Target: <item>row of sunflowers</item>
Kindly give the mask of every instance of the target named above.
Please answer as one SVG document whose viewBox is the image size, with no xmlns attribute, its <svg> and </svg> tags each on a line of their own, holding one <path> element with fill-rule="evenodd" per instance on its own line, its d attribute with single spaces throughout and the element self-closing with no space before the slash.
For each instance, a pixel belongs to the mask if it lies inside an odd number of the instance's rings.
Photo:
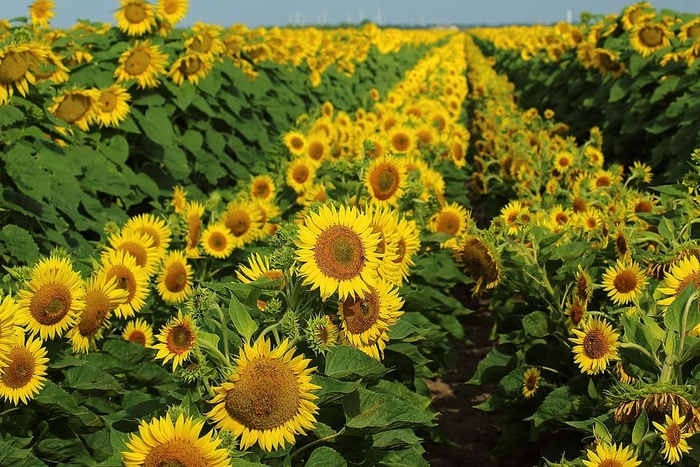
<svg viewBox="0 0 700 467">
<path fill-rule="evenodd" d="M 491 397 L 477 407 L 501 413 L 501 437 L 495 452 L 502 457 L 536 442 L 547 465 L 624 466 L 693 465 L 697 464 L 700 397 L 697 393 L 699 326 L 697 279 L 700 269 L 697 240 L 699 155 L 696 150 L 682 184 L 650 186 L 653 171 L 647 164 L 636 161 L 628 167 L 616 161 L 605 161 L 602 130 L 594 126 L 583 144 L 567 134 L 568 126 L 555 120 L 554 112 L 518 108 L 515 87 L 493 69 L 493 60 L 485 57 L 470 37 L 468 43 L 471 125 L 474 144 L 472 192 L 485 202 L 506 201 L 477 237 L 489 247 L 471 248 L 470 271 L 494 288 L 490 298 L 497 321 L 494 331 L 498 343 L 480 364 L 470 383 L 498 385 Z"/>
<path fill-rule="evenodd" d="M 406 44 L 421 36 L 423 50 L 439 40 L 427 55 L 396 55 L 397 66 L 415 65 L 401 81 L 380 91 L 394 76 L 375 75 L 362 105 L 340 111 L 331 100 L 297 119 L 285 113 L 275 121 L 279 137 L 261 157 L 203 147 L 213 133 L 204 128 L 198 139 L 179 119 L 198 118 L 182 114 L 190 103 L 210 117 L 206 125 L 230 118 L 248 135 L 250 122 L 241 110 L 201 104 L 223 99 L 218 87 L 205 84 L 207 77 L 192 85 L 186 103 L 181 92 L 163 99 L 169 89 L 165 79 L 152 89 L 132 77 L 127 82 L 138 96 L 115 126 L 81 128 L 77 120 L 64 119 L 56 142 L 41 133 L 18 144 L 12 135 L 2 144 L 22 146 L 27 163 L 58 159 L 45 172 L 62 176 L 56 168 L 76 153 L 98 171 L 131 172 L 147 183 L 148 165 L 139 160 L 142 152 L 161 152 L 161 167 L 176 174 L 170 154 L 179 147 L 220 162 L 222 175 L 205 177 L 209 190 L 195 183 L 171 184 L 166 198 L 158 188 L 177 177 L 160 179 L 137 200 L 101 189 L 95 211 L 115 199 L 106 212 L 93 218 L 105 227 L 78 244 L 45 224 L 33 233 L 46 239 L 13 238 L 26 221 L 15 214 L 16 229 L 4 231 L 9 253 L 34 241 L 36 260 L 23 265 L 8 261 L 3 279 L 0 392 L 3 460 L 29 465 L 268 465 L 295 464 L 426 465 L 422 440 L 429 436 L 435 418 L 423 379 L 437 372 L 451 349 L 447 336 L 463 336 L 457 316 L 470 312 L 448 293 L 450 288 L 467 280 L 450 250 L 471 221 L 465 203 L 463 167 L 469 138 L 461 113 L 467 94 L 463 35 L 406 32 Z M 259 95 L 265 68 L 259 65 L 256 79 L 240 92 L 241 101 Z M 25 99 L 14 95 L 2 109 L 35 108 L 31 87 Z M 62 91 L 71 105 L 95 105 L 85 91 Z M 160 106 L 169 118 L 168 125 L 147 125 Z M 232 75 L 247 77 L 234 63 L 216 65 Z M 124 1 L 121 9 L 130 14 L 148 2 Z M 13 205 L 24 214 L 33 206 L 26 201 Z M 9 177 L 22 173 L 7 159 Z M 49 255 L 44 246 L 63 237 Z M 3 56 L 26 58 L 24 50 Z M 122 221 L 124 211 L 140 211 Z M 76 215 L 69 225 L 84 225 Z M 70 77 L 79 81 L 81 66 Z"/>
</svg>

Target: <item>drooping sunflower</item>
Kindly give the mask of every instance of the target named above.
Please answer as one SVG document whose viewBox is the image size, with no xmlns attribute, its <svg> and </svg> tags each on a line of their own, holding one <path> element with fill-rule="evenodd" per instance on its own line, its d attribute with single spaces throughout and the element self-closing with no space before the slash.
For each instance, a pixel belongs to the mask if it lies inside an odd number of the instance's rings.
<svg viewBox="0 0 700 467">
<path fill-rule="evenodd" d="M 266 200 L 271 200 L 275 197 L 276 187 L 275 183 L 271 176 L 265 174 L 253 177 L 250 184 L 250 194 L 252 198 L 265 201 Z"/>
<path fill-rule="evenodd" d="M 648 281 L 642 270 L 641 266 L 634 260 L 624 258 L 617 260 L 615 265 L 609 267 L 603 275 L 602 286 L 616 305 L 624 305 L 636 302 L 641 295 Z"/>
<path fill-rule="evenodd" d="M 402 314 L 403 301 L 398 294 L 398 288 L 380 279 L 375 285 L 369 287 L 369 292 L 364 294 L 362 298 L 352 295 L 339 302 L 339 315 L 341 322 L 341 339 L 350 345 L 360 348 L 370 346 L 375 346 L 377 350 L 369 354 L 382 356 L 386 341 L 386 333 L 390 326 L 394 325 Z"/>
<path fill-rule="evenodd" d="M 236 239 L 227 226 L 222 222 L 217 222 L 208 225 L 202 234 L 201 243 L 204 252 L 210 256 L 221 259 L 228 258 L 231 254 L 236 243 Z"/>
<path fill-rule="evenodd" d="M 187 201 L 187 197 L 188 193 L 181 185 L 177 185 L 173 187 L 173 195 L 170 204 L 173 208 L 176 214 L 183 214 Z"/>
<path fill-rule="evenodd" d="M 540 383 L 541 375 L 540 370 L 535 367 L 529 367 L 525 372 L 523 378 L 523 382 L 522 393 L 525 398 L 528 399 L 532 398 L 536 393 Z"/>
<path fill-rule="evenodd" d="M 408 180 L 406 168 L 401 158 L 391 155 L 383 155 L 372 160 L 368 168 L 364 178 L 364 183 L 371 197 L 370 201 L 372 204 L 397 206 L 399 199 L 403 196 Z"/>
<path fill-rule="evenodd" d="M 192 293 L 193 278 L 193 273 L 191 265 L 187 263 L 187 258 L 184 251 L 170 251 L 164 258 L 162 262 L 156 285 L 156 289 L 161 297 L 166 303 L 175 304 L 184 302 Z"/>
<path fill-rule="evenodd" d="M 118 65 L 114 72 L 114 76 L 118 83 L 132 79 L 135 79 L 139 88 L 143 89 L 154 88 L 158 86 L 160 82 L 158 76 L 166 73 L 167 55 L 161 52 L 159 45 L 152 45 L 150 40 L 136 41 L 132 47 L 121 55 L 118 61 Z"/>
<path fill-rule="evenodd" d="M 130 110 L 128 102 L 131 97 L 127 90 L 118 84 L 113 84 L 107 88 L 99 90 L 100 95 L 97 101 L 95 118 L 101 127 L 118 127 L 121 122 L 125 120 Z"/>
<path fill-rule="evenodd" d="M 316 171 L 316 165 L 306 158 L 293 158 L 287 167 L 286 174 L 286 183 L 298 194 L 302 194 L 314 183 Z"/>
<path fill-rule="evenodd" d="M 659 305 L 665 307 L 671 305 L 678 295 L 689 285 L 697 288 L 700 284 L 700 262 L 697 256 L 693 255 L 689 255 L 682 258 L 673 266 L 664 277 L 663 283 L 657 288 L 658 292 L 666 296 L 656 301 Z"/>
<path fill-rule="evenodd" d="M 662 23 L 658 22 L 647 22 L 638 25 L 632 28 L 630 42 L 634 50 L 644 57 L 648 57 L 653 53 L 665 47 L 670 46 L 673 33 L 669 28 Z"/>
<path fill-rule="evenodd" d="M 377 270 L 380 260 L 376 252 L 379 241 L 379 235 L 372 232 L 370 218 L 356 208 L 343 206 L 339 207 L 324 205 L 318 211 L 308 214 L 298 232 L 297 247 L 297 258 L 300 262 L 299 273 L 304 278 L 303 285 L 311 285 L 312 290 L 318 288 L 323 299 L 328 298 L 337 291 L 341 301 L 351 295 L 363 297 L 365 293 L 370 291 L 369 286 L 374 285 L 378 280 Z"/>
<path fill-rule="evenodd" d="M 618 54 L 610 50 L 602 48 L 594 48 L 592 51 L 592 64 L 602 75 L 609 75 L 616 79 L 622 76 L 627 70 L 626 65 L 620 58 Z"/>
<path fill-rule="evenodd" d="M 157 248 L 160 256 L 164 255 L 170 245 L 172 233 L 165 220 L 157 218 L 154 214 L 144 213 L 130 218 L 125 224 L 122 229 L 123 233 L 129 232 L 133 230 L 150 236 L 151 242 L 151 246 Z"/>
<path fill-rule="evenodd" d="M 228 203 L 226 211 L 221 216 L 220 220 L 230 231 L 233 237 L 233 248 L 240 248 L 256 240 L 264 235 L 262 228 L 263 224 L 262 213 L 256 203 L 249 201 L 241 200 L 239 201 L 232 201 Z"/>
<path fill-rule="evenodd" d="M 55 9 L 55 4 L 53 0 L 34 0 L 30 6 L 29 14 L 30 18 L 30 23 L 33 27 L 40 28 L 49 28 L 50 20 L 55 16 L 54 7 Z"/>
<path fill-rule="evenodd" d="M 399 235 L 397 243 L 397 251 L 395 257 L 391 260 L 398 265 L 401 275 L 403 281 L 407 281 L 410 274 L 410 268 L 414 265 L 413 256 L 417 253 L 420 248 L 419 228 L 414 221 L 401 217 L 398 222 L 396 231 Z"/>
<path fill-rule="evenodd" d="M 152 348 L 154 341 L 152 326 L 143 319 L 139 318 L 135 320 L 128 321 L 122 334 L 122 336 L 125 340 L 147 348 Z"/>
<path fill-rule="evenodd" d="M 107 281 L 115 278 L 118 288 L 125 290 L 128 294 L 126 300 L 117 306 L 114 311 L 116 317 L 125 318 L 133 317 L 144 305 L 149 292 L 149 277 L 142 267 L 138 266 L 134 257 L 122 250 L 111 250 L 108 255 L 102 258 L 102 265 L 100 269 L 106 276 Z"/>
<path fill-rule="evenodd" d="M 93 89 L 84 89 L 82 90 L 66 90 L 61 94 L 52 98 L 53 104 L 47 108 L 53 115 L 69 124 L 74 125 L 84 131 L 88 131 L 90 125 L 97 119 L 100 94 L 99 90 Z"/>
<path fill-rule="evenodd" d="M 156 16 L 165 22 L 173 26 L 185 18 L 189 7 L 189 0 L 158 0 L 158 1 L 155 7 Z"/>
<path fill-rule="evenodd" d="M 110 246 L 105 249 L 102 254 L 103 258 L 109 256 L 110 252 L 116 250 L 124 251 L 135 259 L 137 265 L 143 269 L 150 278 L 157 270 L 157 266 L 161 258 L 159 250 L 154 246 L 152 246 L 152 238 L 151 236 L 132 229 L 128 229 L 111 235 L 108 239 Z"/>
<path fill-rule="evenodd" d="M 603 443 L 599 443 L 594 450 L 587 450 L 587 458 L 582 461 L 586 467 L 638 467 L 642 462 L 638 460 L 631 447 L 627 446 L 613 444 L 609 445 Z"/>
<path fill-rule="evenodd" d="M 46 376 L 47 364 L 49 360 L 46 356 L 47 352 L 43 346 L 41 339 L 26 338 L 21 331 L 13 334 L 13 342 L 6 357 L 3 371 L 0 375 L 0 396 L 6 401 L 11 401 L 15 406 L 20 402 L 26 404 L 36 396 L 43 387 Z"/>
<path fill-rule="evenodd" d="M 87 353 L 92 343 L 102 338 L 103 329 L 109 325 L 109 319 L 113 310 L 128 297 L 128 291 L 118 288 L 115 278 L 107 281 L 104 273 L 99 273 L 89 278 L 85 283 L 86 291 L 84 301 L 85 305 L 77 319 L 76 325 L 65 335 L 70 341 L 73 352 L 82 353 Z"/>
<path fill-rule="evenodd" d="M 592 375 L 604 372 L 609 362 L 618 359 L 619 333 L 615 332 L 612 327 L 605 319 L 593 316 L 584 322 L 582 330 L 576 329 L 571 330 L 577 337 L 569 339 L 576 344 L 573 348 L 575 362 L 579 365 L 581 372 Z"/>
<path fill-rule="evenodd" d="M 144 0 L 120 0 L 121 6 L 114 14 L 114 17 L 117 21 L 116 27 L 126 35 L 132 37 L 137 37 L 151 32 L 156 26 L 155 14 L 152 5 Z"/>
<path fill-rule="evenodd" d="M 285 283 L 285 279 L 283 271 L 276 269 L 271 269 L 269 262 L 269 257 L 263 256 L 257 253 L 253 253 L 248 256 L 248 265 L 240 264 L 236 272 L 237 278 L 243 283 L 250 283 L 262 277 L 272 280 L 280 280 L 280 289 L 284 288 Z"/>
<path fill-rule="evenodd" d="M 187 239 L 186 253 L 187 257 L 195 258 L 199 257 L 199 248 L 202 231 L 202 221 L 201 219 L 204 212 L 204 205 L 197 201 L 187 201 L 183 214 L 183 217 L 187 226 L 187 232 L 186 241 Z"/>
<path fill-rule="evenodd" d="M 661 432 L 661 437 L 665 443 L 662 451 L 667 462 L 674 464 L 680 462 L 683 454 L 688 453 L 691 449 L 686 439 L 694 433 L 683 430 L 683 424 L 685 420 L 685 416 L 679 416 L 679 406 L 673 405 L 671 416 L 665 414 L 665 426 L 653 420 L 654 427 Z"/>
<path fill-rule="evenodd" d="M 444 233 L 448 234 L 452 236 L 449 240 L 441 243 L 442 247 L 449 247 L 456 243 L 456 239 L 460 236 L 465 233 L 471 220 L 471 214 L 462 206 L 455 202 L 452 202 L 441 207 L 439 211 L 432 215 L 428 224 L 428 228 L 431 232 Z"/>
<path fill-rule="evenodd" d="M 481 238 L 475 235 L 464 235 L 452 248 L 454 258 L 464 272 L 476 281 L 471 293 L 475 296 L 480 295 L 484 289 L 491 289 L 497 286 L 500 282 L 501 268 L 493 248 L 492 248 Z"/>
<path fill-rule="evenodd" d="M 5 46 L 0 49 L 0 105 L 9 102 L 13 95 L 15 88 L 22 96 L 26 96 L 29 90 L 29 84 L 34 84 L 36 79 L 29 65 L 35 61 L 44 62 L 49 52 L 48 47 L 37 44 L 11 44 Z"/>
<path fill-rule="evenodd" d="M 309 367 L 310 360 L 301 355 L 295 356 L 296 347 L 290 347 L 288 340 L 284 340 L 273 350 L 269 341 L 263 338 L 258 340 L 251 346 L 246 343 L 240 350 L 235 362 L 235 368 L 228 381 L 213 389 L 214 396 L 210 403 L 216 404 L 207 416 L 215 422 L 217 427 L 232 432 L 235 437 L 240 437 L 240 449 L 245 450 L 257 443 L 264 451 L 271 451 L 295 441 L 295 436 L 313 428 L 318 407 L 313 401 L 318 398 L 311 392 L 321 387 L 311 383 L 311 374 L 316 367 Z"/>
<path fill-rule="evenodd" d="M 394 261 L 398 255 L 399 243 L 402 238 L 398 231 L 399 216 L 397 211 L 391 208 L 373 205 L 368 208 L 366 213 L 371 219 L 373 232 L 378 233 L 380 238 L 377 248 L 377 253 L 381 260 L 380 264 L 377 271 L 380 278 L 390 283 L 400 285 L 402 281 L 401 269 L 399 263 Z"/>
<path fill-rule="evenodd" d="M 19 306 L 12 296 L 6 295 L 0 303 L 0 374 L 5 363 L 5 361 L 15 341 L 16 324 L 16 318 L 19 314 L 21 310 Z"/>
<path fill-rule="evenodd" d="M 71 263 L 67 258 L 50 257 L 42 259 L 33 269 L 30 280 L 25 283 L 24 288 L 19 291 L 17 299 L 21 312 L 17 317 L 18 323 L 24 326 L 33 335 L 39 334 L 42 340 L 53 339 L 57 336 L 61 336 L 73 323 L 79 311 L 84 307 L 85 285 L 83 280 L 77 272 L 73 270 Z"/>
<path fill-rule="evenodd" d="M 121 453 L 123 462 L 125 467 L 159 466 L 189 466 L 225 467 L 230 465 L 231 461 L 227 449 L 219 448 L 221 441 L 213 432 L 200 436 L 204 423 L 204 419 L 197 422 L 190 417 L 186 417 L 182 414 L 173 422 L 168 413 L 165 417 L 154 418 L 149 422 L 141 421 L 138 435 L 132 433 L 125 444 L 126 450 Z"/>
<path fill-rule="evenodd" d="M 176 85 L 181 86 L 185 80 L 196 86 L 200 80 L 204 78 L 209 74 L 213 67 L 213 60 L 209 55 L 199 52 L 189 51 L 174 60 L 168 71 L 167 76 L 171 78 Z"/>
<path fill-rule="evenodd" d="M 178 314 L 176 318 L 171 319 L 160 331 L 156 338 L 158 342 L 152 347 L 158 351 L 155 358 L 163 360 L 162 364 L 165 364 L 172 360 L 172 369 L 173 371 L 189 357 L 196 345 L 197 335 L 199 330 L 190 313 L 183 315 L 181 310 L 178 310 Z"/>
</svg>

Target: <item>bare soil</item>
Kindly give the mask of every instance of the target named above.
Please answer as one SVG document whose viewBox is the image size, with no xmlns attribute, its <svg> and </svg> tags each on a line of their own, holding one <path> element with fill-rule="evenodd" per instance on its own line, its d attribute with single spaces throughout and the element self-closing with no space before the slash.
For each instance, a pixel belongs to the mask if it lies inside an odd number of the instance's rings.
<svg viewBox="0 0 700 467">
<path fill-rule="evenodd" d="M 427 453 L 425 457 L 433 467 L 465 467 L 469 466 L 490 467 L 524 467 L 537 465 L 539 458 L 539 449 L 532 449 L 527 452 L 517 452 L 505 459 L 495 459 L 491 452 L 500 433 L 496 425 L 498 414 L 472 408 L 488 398 L 493 387 L 464 384 L 475 374 L 478 363 L 490 350 L 494 344 L 489 338 L 495 319 L 486 301 L 475 302 L 465 297 L 463 291 L 457 291 L 456 295 L 470 308 L 476 311 L 462 319 L 467 339 L 466 342 L 456 342 L 457 363 L 455 368 L 447 371 L 440 378 L 426 381 L 433 398 L 433 408 L 439 412 L 438 425 L 439 433 L 447 439 L 444 443 L 428 442 L 425 446 Z"/>
</svg>

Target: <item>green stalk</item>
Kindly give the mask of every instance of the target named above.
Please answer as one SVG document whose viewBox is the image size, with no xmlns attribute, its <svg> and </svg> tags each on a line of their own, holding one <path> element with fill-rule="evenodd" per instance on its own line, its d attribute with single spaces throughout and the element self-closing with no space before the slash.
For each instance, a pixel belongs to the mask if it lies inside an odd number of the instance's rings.
<svg viewBox="0 0 700 467">
<path fill-rule="evenodd" d="M 223 340 L 224 354 L 226 361 L 229 361 L 229 355 L 230 357 L 229 348 L 229 332 L 226 318 L 223 312 L 220 307 L 217 303 L 212 303 L 210 309 L 215 309 L 219 316 L 221 327 L 222 336 Z"/>
<path fill-rule="evenodd" d="M 291 454 L 290 458 L 293 459 L 309 449 L 317 445 L 331 440 L 340 435 L 344 433 L 345 427 L 344 427 L 339 431 L 331 435 L 316 440 L 302 447 L 293 453 Z"/>
</svg>

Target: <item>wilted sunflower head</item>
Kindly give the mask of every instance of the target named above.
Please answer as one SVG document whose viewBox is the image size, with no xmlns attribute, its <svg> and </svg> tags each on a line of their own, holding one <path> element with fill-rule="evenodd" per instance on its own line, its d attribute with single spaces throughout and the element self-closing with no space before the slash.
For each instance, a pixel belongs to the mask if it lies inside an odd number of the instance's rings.
<svg viewBox="0 0 700 467">
<path fill-rule="evenodd" d="M 500 282 L 501 270 L 497 257 L 493 249 L 481 238 L 475 235 L 465 235 L 453 248 L 453 256 L 464 272 L 477 282 L 473 288 L 473 295 L 478 295 L 485 289 L 491 289 L 497 286 Z"/>
</svg>

